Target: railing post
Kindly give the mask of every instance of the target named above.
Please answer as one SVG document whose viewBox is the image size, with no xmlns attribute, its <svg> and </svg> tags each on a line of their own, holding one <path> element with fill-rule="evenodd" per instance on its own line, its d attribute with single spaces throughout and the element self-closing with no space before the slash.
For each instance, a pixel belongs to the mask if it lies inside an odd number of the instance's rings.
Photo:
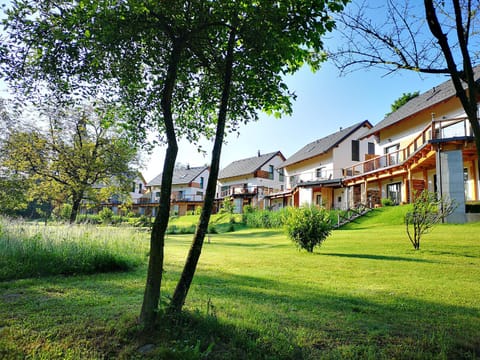
<svg viewBox="0 0 480 360">
<path fill-rule="evenodd" d="M 432 123 L 432 126 L 431 124 L 432 130 L 432 140 L 435 139 L 436 139 L 436 135 L 435 122 L 435 113 L 432 112 L 431 114 L 432 120 L 431 119 Z"/>
</svg>

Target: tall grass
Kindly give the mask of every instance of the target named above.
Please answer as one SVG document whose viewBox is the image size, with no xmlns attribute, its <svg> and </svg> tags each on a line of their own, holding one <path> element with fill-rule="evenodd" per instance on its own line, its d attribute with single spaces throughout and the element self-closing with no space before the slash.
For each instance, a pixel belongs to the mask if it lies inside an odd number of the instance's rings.
<svg viewBox="0 0 480 360">
<path fill-rule="evenodd" d="M 145 250 L 138 246 L 138 238 L 146 237 L 142 233 L 123 229 L 109 228 L 98 228 L 94 226 L 80 225 L 68 225 L 47 226 L 15 220 L 0 218 L 0 281 L 4 280 L 54 275 L 62 275 L 85 274 L 114 271 L 123 271 L 131 269 L 142 263 L 145 256 Z"/>
</svg>

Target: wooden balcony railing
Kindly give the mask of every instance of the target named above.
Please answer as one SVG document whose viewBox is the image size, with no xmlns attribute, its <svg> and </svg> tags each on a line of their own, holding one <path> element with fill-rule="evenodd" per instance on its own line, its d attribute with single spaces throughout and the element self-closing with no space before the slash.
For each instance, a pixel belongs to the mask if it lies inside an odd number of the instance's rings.
<svg viewBox="0 0 480 360">
<path fill-rule="evenodd" d="M 466 117 L 457 118 L 437 120 L 433 119 L 431 123 L 420 132 L 406 147 L 390 153 L 382 155 L 374 155 L 369 159 L 365 161 L 343 169 L 343 177 L 353 177 L 367 173 L 377 171 L 402 164 L 409 159 L 432 140 L 437 139 L 447 139 L 459 137 L 466 137 L 471 136 L 471 130 Z"/>
</svg>

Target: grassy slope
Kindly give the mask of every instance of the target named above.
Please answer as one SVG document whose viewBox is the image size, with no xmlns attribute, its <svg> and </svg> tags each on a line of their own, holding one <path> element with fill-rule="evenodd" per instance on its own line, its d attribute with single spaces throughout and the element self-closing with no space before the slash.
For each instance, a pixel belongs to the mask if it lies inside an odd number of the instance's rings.
<svg viewBox="0 0 480 360">
<path fill-rule="evenodd" d="M 401 358 L 472 358 L 480 356 L 480 297 L 480 223 L 464 225 L 440 225 L 424 237 L 420 251 L 414 251 L 407 239 L 402 222 L 403 207 L 378 210 L 335 232 L 313 255 L 297 251 L 281 232 L 273 230 L 247 230 L 211 236 L 211 243 L 206 243 L 192 289 L 186 304 L 187 316 L 181 321 L 165 325 L 154 338 L 136 337 L 134 324 L 140 308 L 146 269 L 142 267 L 134 272 L 65 278 L 57 277 L 16 281 L 0 283 L 0 357 L 67 358 L 126 358 L 141 357 L 137 349 L 145 343 L 154 343 L 157 347 L 148 355 L 157 358 L 200 358 L 202 353 L 209 353 L 209 358 L 272 358 Z M 192 236 L 169 236 L 167 240 L 164 295 L 172 293 Z M 146 248 L 147 241 L 138 244 Z"/>
</svg>

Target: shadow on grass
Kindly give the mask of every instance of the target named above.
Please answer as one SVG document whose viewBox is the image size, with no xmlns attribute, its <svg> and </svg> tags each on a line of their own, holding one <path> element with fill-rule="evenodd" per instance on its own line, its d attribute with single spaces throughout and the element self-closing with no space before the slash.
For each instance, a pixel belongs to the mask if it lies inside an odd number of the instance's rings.
<svg viewBox="0 0 480 360">
<path fill-rule="evenodd" d="M 434 263 L 439 263 L 435 261 L 423 259 L 419 259 L 407 257 L 392 256 L 382 255 L 360 254 L 335 253 L 334 253 L 314 253 L 322 256 L 330 256 L 350 258 L 368 259 L 372 260 L 391 261 L 400 261 L 413 262 Z"/>
<path fill-rule="evenodd" d="M 220 272 L 206 273 L 199 269 L 186 304 L 194 303 L 193 310 L 173 319 L 160 318 L 158 330 L 148 337 L 140 336 L 134 321 L 140 310 L 143 291 L 143 270 L 132 274 L 105 274 L 91 277 L 65 278 L 57 277 L 14 282 L 0 288 L 0 326 L 5 346 L 14 344 L 18 355 L 31 356 L 31 341 L 39 342 L 39 352 L 57 351 L 65 347 L 79 347 L 79 357 L 92 358 L 92 354 L 80 352 L 94 350 L 99 358 L 214 359 L 289 359 L 346 358 L 475 358 L 480 356 L 480 328 L 478 308 L 425 301 L 384 293 L 372 298 L 318 289 L 302 283 L 294 284 L 281 278 L 273 279 Z M 169 289 L 179 276 L 177 271 L 168 271 L 163 279 Z M 61 343 L 69 338 L 71 344 Z M 61 344 L 56 348 L 52 345 L 56 342 Z"/>
<path fill-rule="evenodd" d="M 461 253 L 457 251 L 453 252 L 446 251 L 426 250 L 422 250 L 422 252 L 423 252 L 437 256 L 444 256 L 442 255 L 448 256 L 452 256 L 470 258 L 480 258 L 480 256 L 469 254 L 471 253 Z"/>
<path fill-rule="evenodd" d="M 223 233 L 219 235 L 223 238 L 233 237 L 238 238 L 247 238 L 253 241 L 254 241 L 259 238 L 266 238 L 279 235 L 278 229 L 266 230 L 261 231 L 257 230 L 254 230 L 248 231 L 248 229 L 245 231 L 237 232 Z M 212 237 L 213 237 L 217 235 L 212 235 Z"/>
</svg>

